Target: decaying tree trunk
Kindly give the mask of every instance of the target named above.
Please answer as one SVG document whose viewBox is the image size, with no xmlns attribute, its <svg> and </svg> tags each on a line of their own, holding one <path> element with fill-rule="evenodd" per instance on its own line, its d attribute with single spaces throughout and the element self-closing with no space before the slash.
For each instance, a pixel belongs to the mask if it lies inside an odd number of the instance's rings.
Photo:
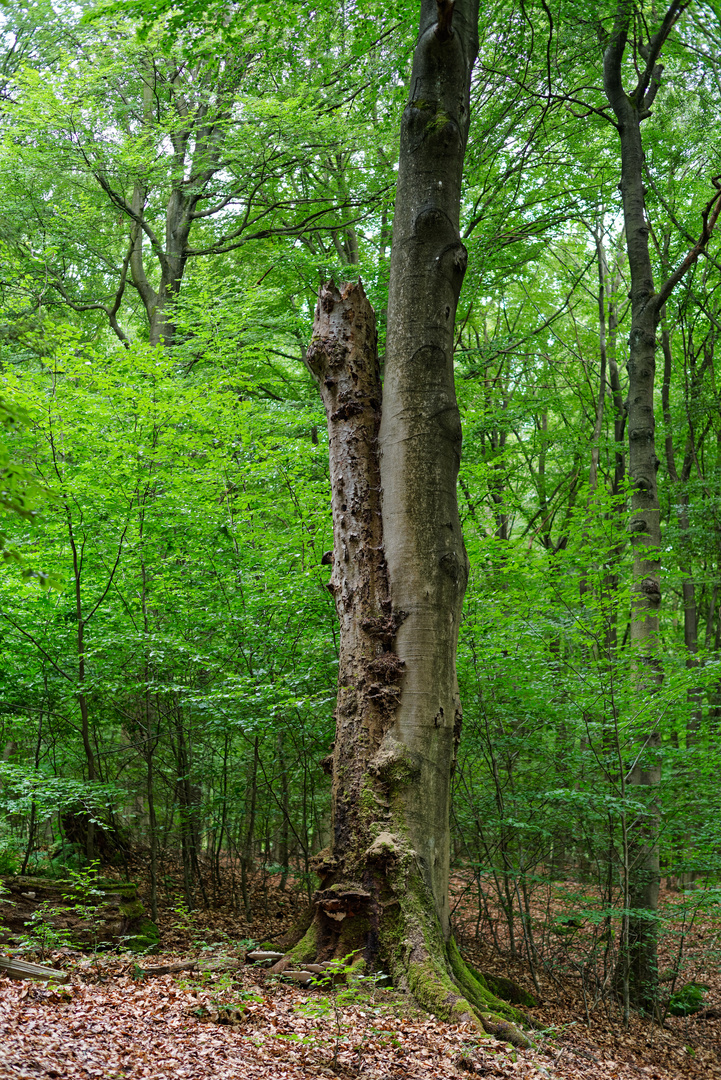
<svg viewBox="0 0 721 1080">
<path fill-rule="evenodd" d="M 468 130 L 470 74 L 477 50 L 478 0 L 423 0 L 409 99 L 403 118 L 391 265 L 385 386 L 381 388 L 374 315 L 360 283 L 321 287 L 307 364 L 320 389 L 328 421 L 334 538 L 330 589 L 334 596 L 341 630 L 336 737 L 333 753 L 332 840 L 313 865 L 321 878 L 311 928 L 276 969 L 353 954 L 357 963 L 384 970 L 436 1015 L 457 1020 L 476 1017 L 487 1030 L 525 1046 L 528 1040 L 514 1025 L 523 1015 L 491 994 L 482 977 L 464 964 L 449 932 L 449 785 L 462 723 L 455 664 L 458 629 L 468 569 L 455 496 L 462 435 L 453 379 L 454 318 L 467 259 L 458 228 L 462 169 Z"/>
</svg>

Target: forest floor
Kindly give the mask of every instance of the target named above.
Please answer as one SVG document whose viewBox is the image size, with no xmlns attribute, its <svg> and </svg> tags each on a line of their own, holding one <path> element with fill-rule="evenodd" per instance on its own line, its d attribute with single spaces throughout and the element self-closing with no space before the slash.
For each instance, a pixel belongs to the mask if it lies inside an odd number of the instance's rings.
<svg viewBox="0 0 721 1080">
<path fill-rule="evenodd" d="M 692 977 L 708 986 L 702 1012 L 688 1017 L 667 1017 L 662 1026 L 634 1017 L 626 1031 L 616 1009 L 603 1002 L 591 1010 L 578 985 L 556 978 L 533 984 L 526 967 L 477 942 L 470 932 L 471 903 L 457 908 L 457 932 L 468 959 L 486 971 L 512 977 L 541 1000 L 532 1013 L 540 1027 L 533 1050 L 516 1050 L 467 1026 L 446 1024 L 416 1010 L 406 995 L 369 984 L 351 992 L 302 989 L 249 964 L 229 970 L 142 976 L 142 969 L 189 959 L 212 963 L 224 957 L 243 956 L 249 942 L 280 941 L 304 898 L 278 889 L 268 880 L 252 894 L 256 917 L 250 922 L 223 905 L 189 915 L 182 905 L 168 899 L 160 911 L 164 954 L 139 959 L 113 953 L 91 957 L 63 948 L 43 960 L 70 971 L 70 982 L 62 987 L 0 978 L 0 1078 L 18 1080 L 96 1080 L 181 1080 L 252 1080 L 295 1080 L 322 1076 L 376 1080 L 457 1079 L 465 1075 L 603 1080 L 721 1078 L 721 972 L 702 966 L 713 950 L 699 949 Z M 690 951 L 720 929 L 698 920 L 687 944 Z M 463 883 L 455 881 L 462 901 Z"/>
</svg>

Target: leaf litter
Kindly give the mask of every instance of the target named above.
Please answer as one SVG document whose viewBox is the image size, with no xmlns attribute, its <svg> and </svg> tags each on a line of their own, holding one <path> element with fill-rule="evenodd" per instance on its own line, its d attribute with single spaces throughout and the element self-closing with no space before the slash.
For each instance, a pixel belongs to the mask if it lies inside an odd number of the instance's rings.
<svg viewBox="0 0 721 1080">
<path fill-rule="evenodd" d="M 65 947 L 43 961 L 72 972 L 68 986 L 13 981 L 0 974 L 0 1080 L 126 1080 L 255 1080 L 290 1080 L 334 1076 L 351 1080 L 419 1080 L 423 1078 L 503 1077 L 575 1080 L 673 1080 L 682 1077 L 721 1080 L 721 972 L 698 964 L 693 975 L 710 985 L 706 1003 L 712 1014 L 668 1019 L 663 1028 L 634 1017 L 627 1032 L 610 1016 L 594 1016 L 588 1028 L 579 992 L 558 993 L 543 984 L 542 1004 L 531 1012 L 544 1030 L 536 1034 L 536 1048 L 522 1051 L 481 1035 L 470 1026 L 446 1024 L 414 1009 L 407 995 L 379 988 L 367 998 L 345 1006 L 318 990 L 308 991 L 251 966 L 220 970 L 244 952 L 230 944 L 239 940 L 274 941 L 293 923 L 303 899 L 281 891 L 271 878 L 257 896 L 255 919 L 247 922 L 228 904 L 203 912 L 181 926 L 172 906 L 161 913 L 160 927 L 167 952 L 152 958 L 152 967 L 193 961 L 216 970 L 179 972 L 143 978 L 138 975 L 150 963 L 112 954 L 91 958 Z M 499 955 L 465 933 L 461 917 L 455 929 L 471 962 L 498 975 L 508 975 L 533 992 L 524 964 Z M 717 924 L 698 928 L 715 939 Z"/>
<path fill-rule="evenodd" d="M 57 954 L 53 962 L 73 968 L 70 984 L 60 987 L 0 978 L 0 1077 L 21 1080 L 100 1078 L 107 1080 L 182 1080 L 253 1080 L 292 1080 L 317 1076 L 362 1077 L 366 1080 L 412 1080 L 468 1076 L 616 1080 L 644 1077 L 666 1080 L 686 1074 L 627 1062 L 596 1045 L 589 1048 L 540 1035 L 534 1050 L 516 1051 L 492 1038 L 483 1038 L 469 1025 L 448 1025 L 415 1010 L 405 995 L 384 990 L 344 1007 L 320 991 L 307 991 L 247 966 L 230 973 L 177 973 L 147 979 L 137 978 L 138 964 L 113 955 L 82 964 Z M 154 959 L 157 963 L 177 961 L 177 956 Z"/>
</svg>

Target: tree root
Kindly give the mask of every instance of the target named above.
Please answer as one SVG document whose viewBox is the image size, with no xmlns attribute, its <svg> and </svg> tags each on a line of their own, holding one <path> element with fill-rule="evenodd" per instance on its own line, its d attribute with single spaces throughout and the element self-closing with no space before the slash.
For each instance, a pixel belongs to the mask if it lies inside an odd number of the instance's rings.
<svg viewBox="0 0 721 1080">
<path fill-rule="evenodd" d="M 417 1003 L 442 1019 L 454 1022 L 476 1022 L 482 1031 L 519 1048 L 531 1048 L 534 1044 L 521 1027 L 533 1025 L 533 1021 L 523 1012 L 499 998 L 488 989 L 482 977 L 466 964 L 460 955 L 454 940 L 450 939 L 446 949 L 447 964 L 443 965 L 444 970 L 436 963 L 429 961 L 423 966 L 423 978 L 409 980 L 409 987 Z"/>
<path fill-rule="evenodd" d="M 531 1048 L 534 1044 L 522 1028 L 535 1026 L 533 1020 L 523 1011 L 503 1000 L 493 992 L 483 976 L 463 960 L 453 938 L 445 946 L 431 933 L 431 944 L 438 946 L 430 952 L 426 939 L 406 923 L 406 931 L 413 931 L 404 940 L 402 948 L 386 951 L 385 966 L 398 988 L 409 992 L 419 1006 L 440 1019 L 453 1023 L 473 1023 L 482 1032 L 520 1048 Z M 295 945 L 270 970 L 276 973 L 317 962 L 325 957 L 318 922 L 314 921 Z M 334 953 L 340 956 L 337 945 Z"/>
</svg>

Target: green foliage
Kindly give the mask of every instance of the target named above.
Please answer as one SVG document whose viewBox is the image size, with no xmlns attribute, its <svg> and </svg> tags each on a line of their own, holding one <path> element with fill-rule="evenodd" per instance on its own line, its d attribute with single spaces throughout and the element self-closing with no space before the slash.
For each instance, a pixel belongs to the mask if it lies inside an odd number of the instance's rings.
<svg viewBox="0 0 721 1080">
<path fill-rule="evenodd" d="M 37 905 L 24 925 L 26 934 L 19 943 L 20 948 L 40 952 L 41 960 L 45 960 L 46 956 L 55 949 L 72 944 L 72 934 L 69 928 L 55 925 L 54 920 L 61 918 L 71 909 L 67 906 L 54 904 L 50 901 L 46 900 Z"/>
<path fill-rule="evenodd" d="M 708 987 L 702 984 L 692 983 L 683 986 L 671 995 L 668 1004 L 668 1013 L 673 1016 L 687 1016 L 699 1011 L 703 1004 L 704 994 Z"/>
<path fill-rule="evenodd" d="M 362 1003 L 373 1009 L 376 987 L 388 983 L 388 977 L 383 972 L 364 973 L 363 962 L 357 958 L 358 949 L 342 957 L 328 962 L 323 973 L 314 975 L 311 984 L 323 993 L 306 1002 L 300 1007 L 305 1014 L 330 1020 L 332 1024 L 332 1035 L 327 1041 L 332 1051 L 332 1068 L 338 1069 L 338 1055 L 341 1049 L 345 1033 L 351 1031 L 351 1024 L 345 1019 L 344 1008 Z"/>
<path fill-rule="evenodd" d="M 325 418 L 303 362 L 319 281 L 363 276 L 384 342 L 397 136 L 415 27 L 408 4 L 252 5 L 125 0 L 75 9 L 5 4 L 7 57 L 2 76 L 0 280 L 0 548 L 0 750 L 0 872 L 83 870 L 94 845 L 105 860 L 123 863 L 127 836 L 150 867 L 157 894 L 174 859 L 183 868 L 183 896 L 170 876 L 177 926 L 207 941 L 198 906 L 220 898 L 249 911 L 273 874 L 312 891 L 311 856 L 328 842 L 330 786 L 321 766 L 333 737 L 338 638 L 323 556 L 332 546 Z M 628 271 L 619 214 L 617 133 L 604 116 L 598 24 L 611 29 L 609 10 L 593 14 L 564 2 L 553 13 L 486 5 L 476 69 L 461 226 L 470 261 L 461 298 L 455 363 L 465 437 L 459 495 L 471 570 L 457 664 L 465 723 L 455 776 L 454 847 L 474 886 L 479 918 L 500 949 L 606 987 L 630 913 L 628 829 L 649 807 L 626 780 L 650 730 L 656 735 L 663 874 L 714 902 L 720 857 L 717 730 L 721 707 L 720 440 L 718 238 L 669 299 L 659 335 L 657 414 L 663 579 L 658 661 L 664 680 L 655 693 L 641 693 L 629 632 L 632 592 L 627 445 Z M 667 49 L 659 94 L 643 127 L 654 278 L 660 281 L 681 263 L 697 235 L 719 146 L 718 65 L 698 9 L 688 9 Z M 159 290 L 172 199 L 202 189 L 166 312 L 173 328 L 167 346 L 149 347 L 152 304 L 141 302 L 142 281 Z M 685 915 L 660 927 L 683 940 Z M 216 122 L 213 154 L 203 140 L 208 115 Z"/>
</svg>

